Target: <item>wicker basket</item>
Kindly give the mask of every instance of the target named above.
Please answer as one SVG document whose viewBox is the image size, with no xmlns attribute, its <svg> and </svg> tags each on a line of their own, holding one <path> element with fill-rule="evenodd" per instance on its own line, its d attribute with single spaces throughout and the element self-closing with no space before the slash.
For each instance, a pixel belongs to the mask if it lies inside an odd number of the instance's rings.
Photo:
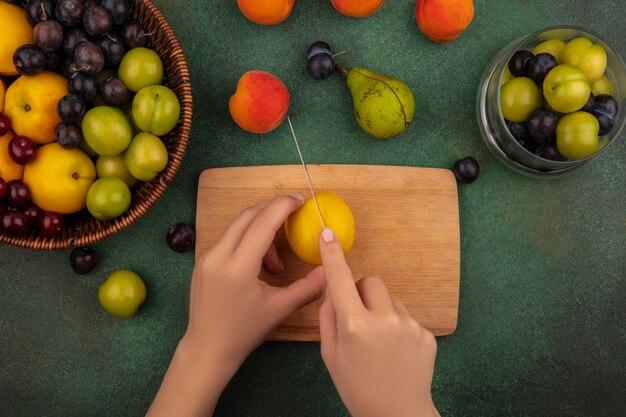
<svg viewBox="0 0 626 417">
<path fill-rule="evenodd" d="M 42 250 L 63 249 L 92 244 L 122 230 L 146 213 L 163 194 L 174 177 L 180 166 L 185 153 L 191 130 L 192 114 L 192 92 L 188 67 L 180 45 L 172 29 L 157 7 L 148 0 L 132 0 L 131 18 L 143 24 L 147 32 L 151 34 L 151 46 L 163 60 L 165 74 L 165 84 L 175 92 L 181 104 L 181 121 L 171 133 L 163 138 L 169 153 L 169 161 L 166 169 L 150 182 L 141 183 L 132 190 L 132 203 L 126 214 L 111 221 L 100 221 L 92 217 L 84 210 L 74 215 L 66 216 L 66 226 L 62 235 L 56 238 L 46 238 L 37 232 L 27 236 L 8 236 L 0 233 L 0 242 L 26 248 Z"/>
</svg>

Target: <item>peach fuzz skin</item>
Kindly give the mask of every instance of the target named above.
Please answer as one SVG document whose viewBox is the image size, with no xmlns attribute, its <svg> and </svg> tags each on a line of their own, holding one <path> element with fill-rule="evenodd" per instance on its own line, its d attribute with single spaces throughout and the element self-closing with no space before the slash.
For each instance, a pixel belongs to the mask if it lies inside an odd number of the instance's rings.
<svg viewBox="0 0 626 417">
<path fill-rule="evenodd" d="M 333 5 L 337 11 L 344 15 L 357 18 L 364 18 L 370 16 L 380 9 L 384 3 L 384 0 L 332 0 Z"/>
<path fill-rule="evenodd" d="M 416 19 L 419 27 L 424 34 L 432 40 L 443 43 L 452 41 L 465 30 L 472 20 L 474 15 L 474 8 L 472 0 L 418 0 L 416 8 Z"/>
<path fill-rule="evenodd" d="M 230 98 L 229 107 L 232 118 L 241 128 L 249 132 L 259 134 L 268 133 L 280 125 L 287 115 L 290 99 L 288 90 L 278 78 L 264 71 L 255 70 L 245 73 L 239 80 L 235 94 Z"/>
<path fill-rule="evenodd" d="M 275 25 L 281 23 L 289 17 L 295 0 L 238 0 L 238 5 L 241 11 L 247 19 L 260 25 Z"/>
</svg>

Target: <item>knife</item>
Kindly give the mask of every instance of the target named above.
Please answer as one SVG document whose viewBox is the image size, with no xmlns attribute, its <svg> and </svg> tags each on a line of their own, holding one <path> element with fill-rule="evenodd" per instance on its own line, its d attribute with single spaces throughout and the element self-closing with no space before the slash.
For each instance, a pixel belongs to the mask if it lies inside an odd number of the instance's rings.
<svg viewBox="0 0 626 417">
<path fill-rule="evenodd" d="M 304 160 L 299 143 L 297 138 L 291 121 L 288 115 L 287 118 L 294 141 L 302 164 L 307 180 L 318 214 L 323 228 L 326 228 L 325 224 L 314 189 L 308 169 L 307 165 Z"/>
</svg>

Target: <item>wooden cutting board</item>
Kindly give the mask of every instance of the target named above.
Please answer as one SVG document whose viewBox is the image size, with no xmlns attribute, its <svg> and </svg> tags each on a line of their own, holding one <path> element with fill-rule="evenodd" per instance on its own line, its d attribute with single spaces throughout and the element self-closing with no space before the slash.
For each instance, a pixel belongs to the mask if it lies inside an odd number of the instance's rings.
<svg viewBox="0 0 626 417">
<path fill-rule="evenodd" d="M 458 310 L 460 270 L 460 235 L 457 187 L 453 172 L 443 169 L 355 165 L 310 165 L 309 169 L 316 191 L 333 191 L 342 197 L 353 210 L 357 229 L 355 243 L 347 258 L 356 279 L 369 275 L 379 276 L 384 279 L 391 293 L 398 297 L 417 320 L 436 335 L 449 335 L 456 329 Z M 242 209 L 254 204 L 286 194 L 300 193 L 306 196 L 311 195 L 301 165 L 208 169 L 201 174 L 199 182 L 196 227 L 197 231 L 196 258 L 212 243 Z M 319 341 L 318 314 L 320 300 L 296 313 L 271 335 L 270 340 Z M 263 271 L 261 277 L 274 285 L 285 285 L 306 274 L 312 268 L 299 260 L 291 251 L 281 228 L 276 239 L 276 245 L 285 265 L 285 272 L 277 276 Z"/>
</svg>

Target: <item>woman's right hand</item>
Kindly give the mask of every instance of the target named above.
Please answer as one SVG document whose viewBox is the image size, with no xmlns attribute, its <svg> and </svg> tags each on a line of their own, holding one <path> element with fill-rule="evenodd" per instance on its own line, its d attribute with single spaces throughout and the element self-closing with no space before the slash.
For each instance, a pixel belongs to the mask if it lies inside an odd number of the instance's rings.
<svg viewBox="0 0 626 417">
<path fill-rule="evenodd" d="M 321 352 L 324 361 L 344 403 L 353 417 L 429 417 L 438 416 L 431 397 L 431 388 L 436 350 L 436 340 L 432 334 L 417 323 L 399 301 L 389 293 L 382 279 L 368 276 L 355 283 L 351 271 L 346 263 L 342 249 L 331 229 L 324 229 L 320 235 L 320 250 L 327 283 L 327 294 L 320 311 Z"/>
</svg>

